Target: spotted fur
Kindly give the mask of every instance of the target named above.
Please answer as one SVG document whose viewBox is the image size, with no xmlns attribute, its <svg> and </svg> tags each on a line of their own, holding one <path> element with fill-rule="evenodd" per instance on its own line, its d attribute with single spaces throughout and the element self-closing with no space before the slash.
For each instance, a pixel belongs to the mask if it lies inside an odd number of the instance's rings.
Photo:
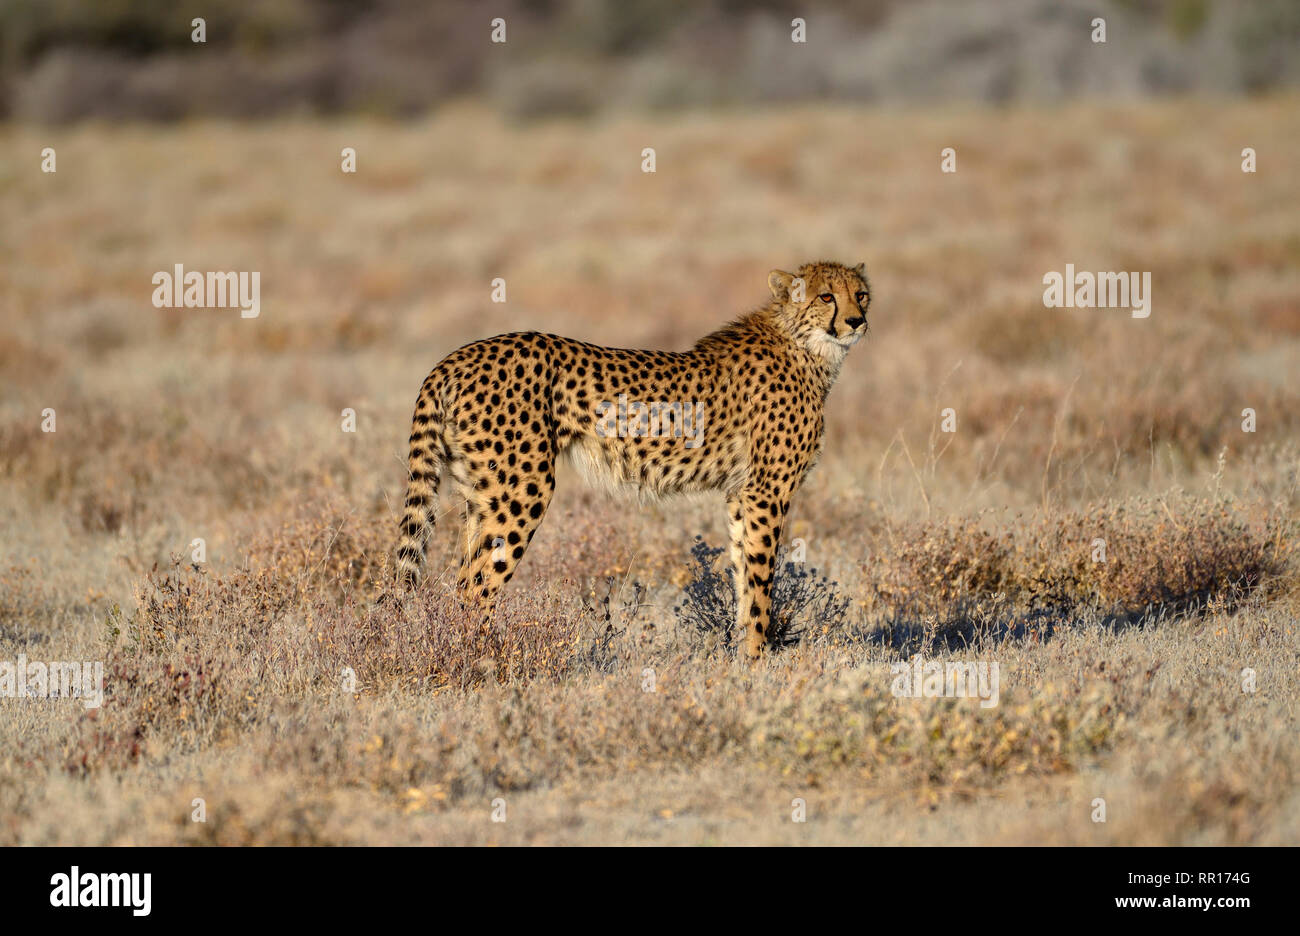
<svg viewBox="0 0 1300 936">
<path fill-rule="evenodd" d="M 410 438 L 409 479 L 396 564 L 406 583 L 418 581 L 443 473 L 450 473 L 465 504 L 463 553 L 457 582 L 461 593 L 489 613 L 499 588 L 512 576 L 544 516 L 553 494 L 556 459 L 565 454 L 592 480 L 653 498 L 696 491 L 720 491 L 726 498 L 743 647 L 751 658 L 763 653 L 770 629 L 770 592 L 780 540 L 792 497 L 822 452 L 825 402 L 849 348 L 866 333 L 869 289 L 863 268 L 825 262 L 803 265 L 795 275 L 777 270 L 769 275 L 770 302 L 680 352 L 611 349 L 548 334 L 514 333 L 474 342 L 450 354 L 427 376 L 418 395 Z M 702 403 L 701 425 L 689 428 L 671 415 L 661 425 L 676 430 L 655 435 L 620 434 L 609 413 L 622 394 L 631 403 Z"/>
</svg>

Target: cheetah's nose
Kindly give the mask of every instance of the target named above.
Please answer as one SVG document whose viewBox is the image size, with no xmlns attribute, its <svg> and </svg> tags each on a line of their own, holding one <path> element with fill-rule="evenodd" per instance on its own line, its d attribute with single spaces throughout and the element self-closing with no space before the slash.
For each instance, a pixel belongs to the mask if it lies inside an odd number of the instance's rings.
<svg viewBox="0 0 1300 936">
<path fill-rule="evenodd" d="M 850 328 L 856 330 L 857 328 L 865 323 L 865 317 L 855 317 L 851 318 L 847 318 L 845 322 Z"/>
</svg>

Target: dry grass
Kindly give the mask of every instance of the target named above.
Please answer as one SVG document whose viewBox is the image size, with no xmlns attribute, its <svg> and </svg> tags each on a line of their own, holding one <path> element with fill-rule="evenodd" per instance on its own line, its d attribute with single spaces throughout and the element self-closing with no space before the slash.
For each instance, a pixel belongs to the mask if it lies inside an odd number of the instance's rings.
<svg viewBox="0 0 1300 936">
<path fill-rule="evenodd" d="M 469 107 L 422 124 L 328 123 L 2 131 L 5 267 L 0 287 L 0 659 L 104 660 L 107 701 L 91 714 L 74 701 L 0 700 L 0 843 L 754 842 L 1300 842 L 1300 798 L 1296 798 L 1297 508 L 1300 504 L 1300 223 L 1293 209 L 1297 102 L 1280 99 L 1224 106 L 1195 100 L 1129 107 L 926 113 L 820 110 L 508 125 Z M 594 497 L 569 473 L 492 629 L 475 628 L 448 598 L 446 576 L 404 601 L 387 587 L 410 406 L 426 370 L 456 344 L 489 333 L 533 327 L 613 345 L 679 348 L 762 297 L 766 270 L 819 256 L 869 263 L 875 292 L 871 341 L 854 351 L 830 403 L 826 454 L 796 505 L 790 532 L 850 603 L 810 602 L 799 615 L 800 642 L 752 669 L 674 611 L 692 583 L 691 544 L 724 542 L 721 505 L 709 499 L 642 508 Z M 1093 270 L 1151 270 L 1154 314 L 1041 308 L 1041 276 L 1068 262 Z M 150 276 L 173 267 L 260 270 L 263 314 L 152 308 Z M 916 656 L 1000 664 L 1001 704 L 894 698 L 890 663 Z M 445 503 L 430 566 L 450 570 L 457 536 L 454 504 Z M 42 145 L 58 147 L 58 174 L 33 172 Z M 358 147 L 359 175 L 337 171 L 342 145 Z M 958 148 L 959 173 L 938 173 L 941 147 Z M 1243 176 L 1237 152 L 1257 148 L 1262 171 Z M 658 148 L 658 173 L 638 171 L 644 145 Z M 508 279 L 509 303 L 488 301 L 494 276 Z M 793 798 L 808 802 L 808 823 L 790 822 Z M 57 410 L 57 433 L 39 431 L 43 408 Z M 956 409 L 958 432 L 939 431 L 943 408 Z M 1090 821 L 1096 796 L 1108 800 L 1108 823 Z M 1258 412 L 1258 432 L 1240 431 L 1244 407 Z M 357 433 L 340 431 L 343 408 L 356 409 Z M 195 796 L 207 801 L 207 822 L 189 820 Z M 508 822 L 489 821 L 495 798 L 505 799 Z M 205 539 L 206 561 L 191 562 L 193 538 Z"/>
</svg>

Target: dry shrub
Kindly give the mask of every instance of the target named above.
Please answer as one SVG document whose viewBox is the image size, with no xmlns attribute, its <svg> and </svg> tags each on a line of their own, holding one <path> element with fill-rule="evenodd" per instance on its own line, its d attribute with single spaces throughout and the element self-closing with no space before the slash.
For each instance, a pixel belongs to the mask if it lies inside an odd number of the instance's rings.
<svg viewBox="0 0 1300 936">
<path fill-rule="evenodd" d="M 336 595 L 360 587 L 375 595 L 382 592 L 392 574 L 389 561 L 395 545 L 396 525 L 385 512 L 376 511 L 364 516 L 340 503 L 328 503 L 309 512 L 301 509 L 287 520 L 253 538 L 248 549 L 248 565 L 292 584 L 297 597 L 305 598 L 321 591 Z"/>
<path fill-rule="evenodd" d="M 1015 635 L 1050 630 L 1057 623 L 1097 614 L 1112 622 L 1135 622 L 1171 614 L 1197 613 L 1211 606 L 1231 609 L 1262 586 L 1281 588 L 1294 550 L 1294 522 L 1281 510 L 1269 510 L 1258 523 L 1250 523 L 1229 504 L 1184 499 L 1171 507 L 1165 501 L 1139 499 L 1118 505 L 1092 505 L 1084 509 L 1030 519 L 1019 518 L 1015 526 L 992 532 L 977 518 L 952 518 L 941 522 L 915 524 L 894 535 L 883 550 L 863 565 L 870 582 L 866 605 L 880 616 L 894 643 L 922 634 L 953 641 L 968 641 L 979 630 Z"/>
<path fill-rule="evenodd" d="M 403 696 L 380 698 L 371 705 L 341 694 L 283 713 L 274 724 L 260 725 L 249 732 L 243 748 L 263 752 L 262 765 L 276 775 L 295 778 L 303 792 L 344 787 L 364 789 L 390 799 L 396 807 L 413 787 L 436 788 L 456 796 L 483 790 L 483 783 L 476 783 L 462 744 L 469 730 L 461 715 L 450 712 L 431 725 L 403 704 Z"/>
<path fill-rule="evenodd" d="M 39 423 L 26 414 L 0 423 L 0 477 L 18 479 L 49 502 L 60 502 L 64 497 L 76 504 L 69 491 L 80 494 L 82 490 L 104 488 L 109 478 L 121 482 L 126 474 L 123 463 L 128 460 L 138 464 L 140 460 L 127 443 L 127 429 L 120 416 L 111 407 L 88 405 L 81 400 L 59 407 L 56 412 L 58 432 L 41 433 Z M 95 458 L 87 459 L 84 447 L 65 442 L 71 434 L 66 431 L 71 424 L 77 426 L 80 434 L 95 441 Z"/>
<path fill-rule="evenodd" d="M 896 699 L 891 692 L 891 678 L 878 673 L 845 674 L 836 690 L 791 697 L 766 710 L 750 741 L 761 759 L 772 767 L 814 783 L 833 771 L 848 769 L 867 779 L 885 774 L 923 798 L 966 793 L 975 788 L 993 786 L 1009 776 L 1054 774 L 1076 769 L 1080 762 L 1115 743 L 1127 718 L 1111 685 L 1046 687 L 1029 698 L 1011 701 L 1004 697 L 998 706 L 983 710 L 975 699 Z M 1138 673 L 1134 678 L 1144 682 L 1150 675 Z"/>
<path fill-rule="evenodd" d="M 232 668 L 228 661 L 187 655 L 174 662 L 150 657 L 111 660 L 105 669 L 103 706 L 85 712 L 71 736 L 65 754 L 65 766 L 71 773 L 84 774 L 103 769 L 118 770 L 138 762 L 146 753 L 151 742 L 157 745 L 156 755 L 164 755 L 197 750 L 224 736 L 246 710 L 245 700 L 232 692 L 227 675 Z"/>
<path fill-rule="evenodd" d="M 66 754 L 67 769 L 81 772 L 125 767 L 151 754 L 150 739 L 160 739 L 158 751 L 193 750 L 264 722 L 273 709 L 283 715 L 305 704 L 317 705 L 337 694 L 468 689 L 486 684 L 560 680 L 584 659 L 580 651 L 586 618 L 572 613 L 555 595 L 527 595 L 505 602 L 489 626 L 449 596 L 424 593 L 407 600 L 366 601 L 352 588 L 304 589 L 301 581 L 269 569 L 240 569 L 221 577 L 178 562 L 166 573 L 150 572 L 140 586 L 136 610 L 127 615 L 115 607 L 108 617 L 104 704 L 100 710 L 80 714 Z"/>
<path fill-rule="evenodd" d="M 744 698 L 718 684 L 711 685 L 669 666 L 656 692 L 643 692 L 640 676 L 608 676 L 583 682 L 579 692 L 569 686 L 543 683 L 490 686 L 429 710 L 433 717 L 422 716 L 403 694 L 376 697 L 370 704 L 337 696 L 319 706 L 305 707 L 250 732 L 244 746 L 264 753 L 263 766 L 275 774 L 298 778 L 308 799 L 313 789 L 357 788 L 377 795 L 401 812 L 440 811 L 486 794 L 526 790 L 582 775 L 608 777 L 627 770 L 676 767 L 706 762 L 714 756 L 743 753 L 751 714 Z"/>
<path fill-rule="evenodd" d="M 995 534 L 987 532 L 977 518 L 952 518 L 938 523 L 915 524 L 894 537 L 887 551 L 868 560 L 863 567 L 872 574 L 872 600 L 892 609 L 925 613 L 951 608 L 970 598 L 989 598 L 1012 588 L 1017 579 L 1016 550 L 1010 530 Z"/>
<path fill-rule="evenodd" d="M 57 606 L 48 586 L 37 572 L 34 559 L 31 566 L 14 565 L 0 572 L 0 639 L 17 642 L 22 644 L 47 642 L 49 638 L 47 631 L 49 616 L 56 611 Z"/>
<path fill-rule="evenodd" d="M 275 626 L 292 607 L 292 591 L 272 575 L 239 570 L 224 578 L 178 562 L 166 573 L 151 571 L 137 587 L 137 607 L 128 615 L 115 605 L 107 615 L 103 706 L 79 714 L 65 757 L 67 769 L 80 773 L 123 768 L 147 756 L 156 741 L 158 753 L 202 748 L 259 719 L 268 695 L 293 683 L 296 673 L 284 663 L 296 657 L 285 640 L 276 638 Z M 269 677 L 279 668 L 280 682 Z"/>
<path fill-rule="evenodd" d="M 317 603 L 308 617 L 319 666 L 337 677 L 346 667 L 356 674 L 359 689 L 370 691 L 396 688 L 467 689 L 487 683 L 561 679 L 577 665 L 587 621 L 551 593 L 512 594 L 501 601 L 491 622 L 484 623 L 476 610 L 462 606 L 452 595 L 430 586 L 409 599 L 390 592 L 382 602 L 364 603 L 349 594 L 339 604 Z"/>
<path fill-rule="evenodd" d="M 240 656 L 274 649 L 266 643 L 274 625 L 298 606 L 297 583 L 268 570 L 237 569 L 225 576 L 208 573 L 200 566 L 175 563 L 170 571 L 161 575 L 155 570 L 146 575 L 137 592 L 137 611 L 125 621 L 125 632 L 131 646 L 126 651 L 159 655 L 181 652 L 217 652 Z M 110 618 L 110 637 L 115 638 L 121 630 L 119 617 Z"/>
<path fill-rule="evenodd" d="M 1269 512 L 1260 523 L 1250 524 L 1228 504 L 1199 501 L 1185 502 L 1175 515 L 1164 502 L 1141 500 L 1116 506 L 1096 505 L 1029 528 L 1033 541 L 1024 586 L 1043 606 L 1064 611 L 1075 605 L 1093 601 L 1109 614 L 1142 616 L 1203 610 L 1209 603 L 1233 607 L 1272 577 L 1280 577 L 1286 570 L 1294 548 L 1292 520 L 1279 512 Z M 1105 561 L 1093 560 L 1096 539 L 1105 541 Z"/>
<path fill-rule="evenodd" d="M 677 767 L 695 765 L 719 754 L 740 751 L 747 736 L 751 714 L 743 695 L 723 687 L 727 680 L 709 680 L 681 670 L 681 659 L 667 662 L 658 675 L 654 691 L 646 692 L 640 674 L 619 674 L 587 686 L 590 691 L 557 698 L 537 700 L 516 692 L 496 703 L 499 714 L 490 748 L 503 765 L 517 773 L 528 767 L 536 773 L 549 761 L 548 772 L 595 768 L 607 773 L 651 767 Z M 528 740 L 539 749 L 536 767 L 510 760 L 529 750 Z"/>
<path fill-rule="evenodd" d="M 807 636 L 819 636 L 843 629 L 850 600 L 839 592 L 838 584 L 802 562 L 786 561 L 788 555 L 783 552 L 777 561 L 771 592 L 770 625 L 767 636 L 769 647 L 780 649 L 797 645 Z M 731 656 L 737 652 L 737 599 L 732 568 L 729 562 L 720 570 L 716 563 L 725 549 L 711 546 L 698 535 L 691 549 L 692 560 L 689 579 L 683 588 L 683 602 L 672 609 L 678 621 L 687 631 L 701 638 L 704 650 L 720 646 Z"/>
</svg>

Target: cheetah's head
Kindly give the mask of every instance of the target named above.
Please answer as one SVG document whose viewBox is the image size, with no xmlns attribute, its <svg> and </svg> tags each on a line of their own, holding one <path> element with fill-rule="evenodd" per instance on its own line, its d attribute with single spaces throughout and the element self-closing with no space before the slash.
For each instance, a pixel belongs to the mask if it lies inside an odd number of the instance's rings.
<svg viewBox="0 0 1300 936">
<path fill-rule="evenodd" d="M 849 268 L 838 263 L 821 262 L 802 265 L 795 274 L 773 269 L 769 276 L 769 285 L 774 298 L 773 306 L 776 320 L 797 342 L 837 367 L 848 349 L 867 333 L 867 312 L 870 299 L 870 290 L 863 263 Z"/>
</svg>

